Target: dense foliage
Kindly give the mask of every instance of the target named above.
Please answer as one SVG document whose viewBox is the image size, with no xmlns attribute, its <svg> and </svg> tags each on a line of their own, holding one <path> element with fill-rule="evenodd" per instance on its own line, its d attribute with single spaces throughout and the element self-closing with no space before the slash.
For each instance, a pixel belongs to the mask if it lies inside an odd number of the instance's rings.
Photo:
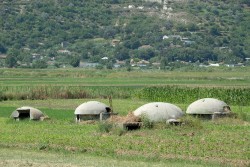
<svg viewBox="0 0 250 167">
<path fill-rule="evenodd" d="M 4 64 L 0 62 L 0 66 L 14 67 L 19 65 L 27 67 L 42 68 L 48 67 L 44 63 L 58 67 L 68 64 L 75 67 L 79 65 L 80 60 L 91 62 L 97 62 L 109 66 L 117 60 L 147 60 L 151 62 L 161 62 L 162 67 L 168 66 L 169 62 L 177 61 L 194 62 L 205 62 L 209 61 L 220 62 L 231 64 L 244 62 L 246 57 L 250 57 L 249 19 L 250 21 L 249 1 L 245 0 L 234 1 L 230 0 L 219 1 L 213 0 L 209 1 L 199 0 L 175 1 L 166 5 L 151 1 L 135 0 L 108 0 L 104 1 L 98 0 L 89 0 L 85 1 L 79 0 L 68 0 L 60 1 L 56 0 L 30 1 L 5 0 L 0 3 L 0 54 L 8 55 Z M 103 57 L 108 57 L 108 62 L 102 60 Z"/>
</svg>

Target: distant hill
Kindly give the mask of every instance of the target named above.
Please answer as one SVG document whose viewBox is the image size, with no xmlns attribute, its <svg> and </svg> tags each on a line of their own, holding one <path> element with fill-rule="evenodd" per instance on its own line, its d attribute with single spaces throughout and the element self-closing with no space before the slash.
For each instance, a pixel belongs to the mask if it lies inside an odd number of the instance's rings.
<svg viewBox="0 0 250 167">
<path fill-rule="evenodd" d="M 6 66 L 10 67 L 19 66 L 44 68 L 48 65 L 53 65 L 57 67 L 64 65 L 78 66 L 80 61 L 98 63 L 106 65 L 112 65 L 116 61 L 123 61 L 128 63 L 133 59 L 136 63 L 143 59 L 147 62 L 160 64 L 162 67 L 169 66 L 169 63 L 179 61 L 193 63 L 198 62 L 202 63 L 217 62 L 230 64 L 239 63 L 244 63 L 250 56 L 250 4 L 249 0 L 225 0 L 221 1 L 213 0 L 107 0 L 89 0 L 85 1 L 79 0 L 45 0 L 41 1 L 31 0 L 4 0 L 0 2 L 0 55 L 6 55 L 7 57 L 4 63 L 0 58 L 0 66 Z"/>
</svg>

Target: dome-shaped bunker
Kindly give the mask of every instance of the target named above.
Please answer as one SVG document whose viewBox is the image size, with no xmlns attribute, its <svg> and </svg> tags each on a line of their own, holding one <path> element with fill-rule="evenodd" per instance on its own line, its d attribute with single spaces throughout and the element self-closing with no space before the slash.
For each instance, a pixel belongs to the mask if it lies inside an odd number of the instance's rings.
<svg viewBox="0 0 250 167">
<path fill-rule="evenodd" d="M 44 118 L 44 114 L 39 110 L 35 108 L 27 106 L 22 106 L 24 107 L 18 108 L 11 114 L 12 115 L 10 116 L 16 120 L 24 119 L 29 118 L 31 120 L 40 120 L 43 116 Z"/>
<path fill-rule="evenodd" d="M 207 118 L 213 118 L 215 114 L 220 115 L 225 115 L 230 113 L 231 111 L 229 105 L 222 101 L 214 98 L 202 98 L 204 99 L 200 99 L 190 104 L 187 109 L 186 113 L 189 114 L 196 116 Z"/>
<path fill-rule="evenodd" d="M 174 105 L 169 103 L 159 102 L 151 102 L 153 103 L 148 103 L 140 107 L 133 112 L 134 115 L 139 117 L 146 116 L 150 121 L 154 122 L 158 122 L 172 120 L 176 120 L 183 116 L 183 114 L 182 110 L 178 107 Z"/>
<path fill-rule="evenodd" d="M 109 118 L 111 113 L 111 108 L 105 104 L 97 101 L 89 101 L 80 105 L 76 108 L 74 113 L 76 117 L 76 121 L 79 122 L 82 120 L 101 120 Z"/>
</svg>

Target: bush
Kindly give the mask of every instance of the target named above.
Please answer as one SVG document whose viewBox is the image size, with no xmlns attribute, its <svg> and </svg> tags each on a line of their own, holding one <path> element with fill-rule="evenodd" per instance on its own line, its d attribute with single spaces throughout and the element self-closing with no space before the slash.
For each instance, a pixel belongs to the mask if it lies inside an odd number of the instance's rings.
<svg viewBox="0 0 250 167">
<path fill-rule="evenodd" d="M 41 69 L 49 67 L 48 66 L 46 61 L 44 60 L 38 60 L 34 62 L 32 66 L 34 68 L 40 68 Z"/>
<path fill-rule="evenodd" d="M 150 119 L 146 116 L 148 115 L 143 115 L 141 118 L 142 123 L 142 127 L 146 129 L 152 129 L 154 124 L 153 124 L 152 120 L 151 122 Z"/>
</svg>

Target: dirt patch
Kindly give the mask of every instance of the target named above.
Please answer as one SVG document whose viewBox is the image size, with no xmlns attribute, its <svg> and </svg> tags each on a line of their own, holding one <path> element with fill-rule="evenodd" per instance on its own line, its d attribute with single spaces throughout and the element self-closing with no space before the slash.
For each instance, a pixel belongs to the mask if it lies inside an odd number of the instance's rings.
<svg viewBox="0 0 250 167">
<path fill-rule="evenodd" d="M 39 163 L 26 160 L 2 160 L 4 161 L 0 161 L 0 166 L 9 167 L 32 167 L 30 166 L 35 167 L 60 167 L 58 166 L 63 167 L 77 167 L 76 165 L 59 163 L 51 163 L 49 162 Z"/>
<path fill-rule="evenodd" d="M 134 116 L 132 112 L 129 112 L 127 116 L 124 116 L 112 115 L 107 121 L 111 123 L 127 123 L 136 122 L 140 122 L 141 120 L 139 117 L 135 116 Z"/>
<path fill-rule="evenodd" d="M 238 167 L 246 167 L 250 165 L 250 161 L 249 160 L 235 159 L 230 159 L 219 157 L 207 157 L 189 156 L 185 155 L 167 154 L 161 154 L 158 156 L 162 159 L 180 159 L 194 161 L 198 161 L 198 160 L 206 162 L 212 162 L 226 165 Z M 155 154 L 153 153 L 144 152 L 131 150 L 124 150 L 119 149 L 115 150 L 116 154 L 122 156 L 130 155 L 139 156 L 143 155 L 143 157 L 145 157 L 149 158 L 155 156 Z"/>
</svg>

